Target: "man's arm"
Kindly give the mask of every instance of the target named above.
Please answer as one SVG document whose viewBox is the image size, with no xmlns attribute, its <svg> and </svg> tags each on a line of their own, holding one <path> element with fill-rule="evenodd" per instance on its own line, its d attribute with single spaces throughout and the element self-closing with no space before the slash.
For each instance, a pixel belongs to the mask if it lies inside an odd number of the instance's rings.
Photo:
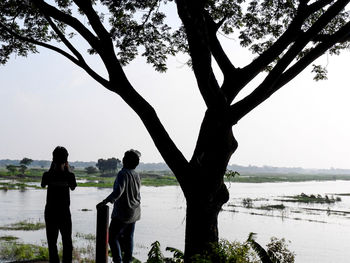
<svg viewBox="0 0 350 263">
<path fill-rule="evenodd" d="M 42 177 L 41 183 L 41 187 L 43 188 L 47 187 L 45 186 L 48 185 L 48 174 L 45 172 Z"/>
<path fill-rule="evenodd" d="M 114 203 L 120 197 L 124 191 L 126 182 L 126 176 L 121 173 L 118 173 L 117 177 L 114 183 L 113 190 L 113 191 L 105 200 L 108 202 Z"/>
<path fill-rule="evenodd" d="M 73 191 L 77 186 L 75 175 L 74 173 L 71 173 L 69 178 L 69 182 L 68 183 L 71 190 Z"/>
<path fill-rule="evenodd" d="M 109 202 L 114 203 L 121 195 L 124 191 L 126 183 L 125 175 L 124 175 L 120 172 L 119 172 L 113 186 L 113 192 L 105 199 L 96 206 L 98 208 L 105 205 Z"/>
</svg>

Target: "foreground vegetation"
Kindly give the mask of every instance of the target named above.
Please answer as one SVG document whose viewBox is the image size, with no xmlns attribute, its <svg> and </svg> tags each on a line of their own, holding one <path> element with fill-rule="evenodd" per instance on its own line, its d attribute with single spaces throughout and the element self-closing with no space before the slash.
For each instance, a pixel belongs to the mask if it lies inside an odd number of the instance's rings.
<svg viewBox="0 0 350 263">
<path fill-rule="evenodd" d="M 12 261 L 35 260 L 35 261 L 40 260 L 48 261 L 48 251 L 46 242 L 42 242 L 42 245 L 34 244 L 27 244 L 22 242 L 17 236 L 5 235 L 0 237 L 0 260 Z M 74 236 L 74 246 L 73 257 L 75 262 L 91 263 L 95 261 L 95 235 L 91 234 L 76 233 Z M 0 230 L 7 230 L 23 232 L 24 231 L 36 231 L 45 228 L 45 224 L 39 221 L 35 222 L 28 220 L 24 220 L 7 225 L 0 226 Z M 62 245 L 60 242 L 59 247 L 59 252 L 62 257 Z"/>
<path fill-rule="evenodd" d="M 282 263 L 294 263 L 295 258 L 295 254 L 288 249 L 288 244 L 284 238 L 280 239 L 272 237 L 270 242 L 266 246 L 266 250 L 255 241 L 255 234 L 251 233 L 246 241 L 241 243 L 236 241 L 232 242 L 225 240 L 221 240 L 218 244 L 212 245 L 211 249 L 205 255 L 195 255 L 190 262 L 195 263 Z M 40 261 L 46 261 L 49 259 L 47 246 L 44 242 L 42 245 L 26 244 L 18 242 L 16 237 L 7 236 L 5 237 L 0 237 L 0 259 L 8 261 L 9 260 L 19 262 L 24 260 L 33 262 Z M 172 257 L 165 257 L 161 250 L 160 244 L 157 240 L 151 246 L 146 263 L 183 263 L 184 253 L 178 249 L 167 247 L 166 250 L 172 253 Z M 95 240 L 95 236 L 91 235 L 78 234 L 74 237 L 85 238 L 89 243 L 83 247 L 74 247 L 73 258 L 73 262 L 86 263 L 95 262 L 94 244 Z M 132 263 L 142 263 L 138 259 L 134 259 Z M 62 258 L 62 246 L 60 243 L 60 255 Z"/>
</svg>

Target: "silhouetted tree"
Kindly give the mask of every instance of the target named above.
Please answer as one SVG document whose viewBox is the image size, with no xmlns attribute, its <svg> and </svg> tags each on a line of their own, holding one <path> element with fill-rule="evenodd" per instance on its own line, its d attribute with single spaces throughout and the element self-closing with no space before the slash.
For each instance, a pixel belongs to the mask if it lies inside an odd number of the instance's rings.
<svg viewBox="0 0 350 263">
<path fill-rule="evenodd" d="M 101 172 L 102 173 L 109 172 L 116 173 L 118 170 L 119 165 L 120 167 L 121 162 L 120 160 L 113 157 L 112 158 L 106 159 L 107 160 L 100 158 L 102 159 L 99 159 L 96 165 Z"/>
<path fill-rule="evenodd" d="M 109 170 L 113 172 L 114 173 L 116 173 L 118 171 L 118 167 L 121 165 L 121 161 L 120 160 L 113 157 L 111 159 L 110 157 L 107 161 L 107 163 Z"/>
<path fill-rule="evenodd" d="M 101 1 L 81 0 L 57 0 L 53 1 L 35 0 L 18 1 L 4 0 L 0 2 L 0 40 L 3 45 L 0 50 L 0 61 L 5 64 L 12 54 L 25 56 L 30 52 L 37 52 L 37 46 L 47 48 L 60 54 L 81 68 L 101 85 L 120 96 L 140 117 L 163 158 L 177 178 L 187 201 L 185 249 L 185 259 L 208 248 L 208 244 L 218 240 L 217 218 L 222 205 L 230 198 L 223 179 L 228 162 L 238 146 L 231 127 L 311 64 L 317 80 L 326 78 L 326 69 L 313 62 L 327 51 L 333 56 L 349 46 L 350 27 L 349 16 L 345 9 L 350 0 L 260 0 L 237 1 L 221 0 L 143 0 L 105 0 Z M 165 72 L 167 56 L 181 52 L 189 54 L 189 62 L 196 78 L 199 91 L 206 105 L 206 110 L 195 149 L 191 159 L 187 160 L 169 136 L 153 108 L 133 87 L 122 68 L 140 53 L 159 72 Z M 251 49 L 256 58 L 243 67 L 236 67 L 235 54 L 238 50 L 230 50 L 232 57 L 226 54 L 217 36 L 219 32 L 239 39 L 242 47 Z M 77 35 L 90 47 L 88 53 L 99 57 L 105 66 L 106 74 L 102 74 L 86 61 L 82 43 L 70 39 Z M 161 8 L 166 4 L 176 5 L 182 24 L 177 28 L 171 29 Z M 242 99 L 235 98 L 259 73 L 263 73 L 261 83 L 254 82 L 255 88 Z M 223 82 L 219 84 L 213 70 L 213 57 L 223 75 Z"/>
<path fill-rule="evenodd" d="M 105 160 L 101 158 L 102 159 L 98 159 L 98 161 L 96 165 L 96 167 L 102 172 L 100 173 L 104 173 L 106 170 L 106 166 L 105 164 L 106 160 Z"/>
<path fill-rule="evenodd" d="M 33 161 L 34 160 L 24 157 L 26 158 L 24 158 L 20 161 L 19 170 L 20 170 L 22 174 L 24 174 L 28 167 Z"/>
<path fill-rule="evenodd" d="M 22 164 L 18 166 L 19 170 L 20 171 L 22 175 L 24 175 L 26 170 L 27 170 L 27 166 Z"/>
<path fill-rule="evenodd" d="M 99 171 L 95 168 L 97 167 L 90 166 L 88 167 L 86 167 L 85 170 L 87 173 L 88 174 L 93 174 L 98 172 Z"/>
<path fill-rule="evenodd" d="M 12 175 L 16 172 L 18 167 L 14 165 L 7 165 L 6 168 Z"/>
<path fill-rule="evenodd" d="M 21 165 L 24 165 L 29 166 L 33 161 L 34 160 L 24 157 L 26 158 L 23 158 L 20 162 Z"/>
</svg>

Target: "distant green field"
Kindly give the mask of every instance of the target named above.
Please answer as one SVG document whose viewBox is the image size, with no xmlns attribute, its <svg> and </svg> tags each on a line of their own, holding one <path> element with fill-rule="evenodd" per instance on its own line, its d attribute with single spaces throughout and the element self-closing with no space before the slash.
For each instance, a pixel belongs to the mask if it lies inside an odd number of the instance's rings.
<svg viewBox="0 0 350 263">
<path fill-rule="evenodd" d="M 40 182 L 42 174 L 47 170 L 45 169 L 28 169 L 24 175 L 18 174 L 18 172 L 13 174 L 5 170 L 0 170 L 0 189 L 7 190 L 15 189 L 19 189 L 23 190 L 29 188 L 37 188 L 26 183 L 33 182 Z M 108 188 L 112 188 L 116 175 L 108 176 L 104 176 L 99 173 L 93 174 L 88 174 L 83 170 L 79 170 L 77 169 L 73 171 L 75 174 L 78 182 L 78 186 L 83 187 L 91 187 Z M 164 171 L 166 172 L 140 172 L 141 180 L 142 185 L 149 186 L 157 186 L 176 185 L 178 184 L 176 179 L 170 172 Z M 1 182 L 1 178 L 2 179 L 12 180 L 9 182 Z"/>
<path fill-rule="evenodd" d="M 314 174 L 240 174 L 236 174 L 225 181 L 229 182 L 244 183 L 262 183 L 287 182 L 323 181 L 344 180 L 350 180 L 350 175 L 336 175 Z M 28 169 L 24 175 L 18 174 L 18 172 L 13 174 L 3 169 L 0 170 L 0 189 L 10 190 L 11 189 L 16 189 L 37 188 L 37 187 L 29 185 L 30 182 L 40 182 L 42 174 L 47 170 L 45 169 L 36 168 L 34 169 Z M 93 187 L 108 188 L 113 186 L 116 175 L 106 176 L 101 175 L 101 173 L 87 174 L 85 170 L 79 169 L 75 169 L 74 172 L 78 181 L 78 185 L 82 187 Z M 178 183 L 174 175 L 168 171 L 159 172 L 149 171 L 140 173 L 142 185 L 149 186 L 155 186 L 178 185 Z M 2 179 L 6 179 L 11 181 L 2 182 Z"/>
<path fill-rule="evenodd" d="M 322 181 L 345 180 L 350 180 L 350 175 L 336 175 L 314 174 L 253 174 L 245 175 L 241 174 L 229 180 L 232 182 L 253 183 L 279 182 L 295 182 L 316 181 Z"/>
</svg>

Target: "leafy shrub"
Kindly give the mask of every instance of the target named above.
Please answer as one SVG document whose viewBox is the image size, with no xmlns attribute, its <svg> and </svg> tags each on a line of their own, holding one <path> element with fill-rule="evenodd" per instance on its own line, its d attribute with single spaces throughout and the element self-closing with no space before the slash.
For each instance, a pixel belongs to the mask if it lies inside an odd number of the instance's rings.
<svg viewBox="0 0 350 263">
<path fill-rule="evenodd" d="M 284 238 L 280 239 L 272 236 L 270 243 L 267 244 L 267 250 L 261 247 L 255 240 L 255 234 L 251 232 L 246 242 L 241 243 L 236 241 L 231 242 L 224 240 L 212 245 L 211 249 L 203 255 L 196 255 L 191 259 L 191 263 L 266 263 L 294 263 L 295 258 L 295 254 L 288 249 L 288 244 Z M 160 244 L 157 240 L 151 246 L 150 252 L 148 254 L 148 258 L 147 263 L 183 263 L 184 256 L 183 252 L 177 249 L 166 247 L 167 251 L 173 252 L 173 258 L 168 258 L 164 257 L 161 251 Z"/>
<path fill-rule="evenodd" d="M 226 240 L 222 240 L 218 243 L 213 245 L 211 250 L 207 253 L 203 255 L 194 255 L 192 262 L 195 263 L 214 263 L 212 262 L 219 263 L 259 263 L 258 259 L 256 255 L 247 242 L 243 243 L 237 242 L 230 242 Z"/>
<path fill-rule="evenodd" d="M 295 259 L 295 253 L 291 252 L 288 248 L 287 242 L 284 238 L 280 239 L 275 238 L 277 237 L 272 237 L 270 243 L 267 244 L 267 253 L 276 260 L 275 261 L 275 262 L 284 263 L 294 263 Z"/>
</svg>

